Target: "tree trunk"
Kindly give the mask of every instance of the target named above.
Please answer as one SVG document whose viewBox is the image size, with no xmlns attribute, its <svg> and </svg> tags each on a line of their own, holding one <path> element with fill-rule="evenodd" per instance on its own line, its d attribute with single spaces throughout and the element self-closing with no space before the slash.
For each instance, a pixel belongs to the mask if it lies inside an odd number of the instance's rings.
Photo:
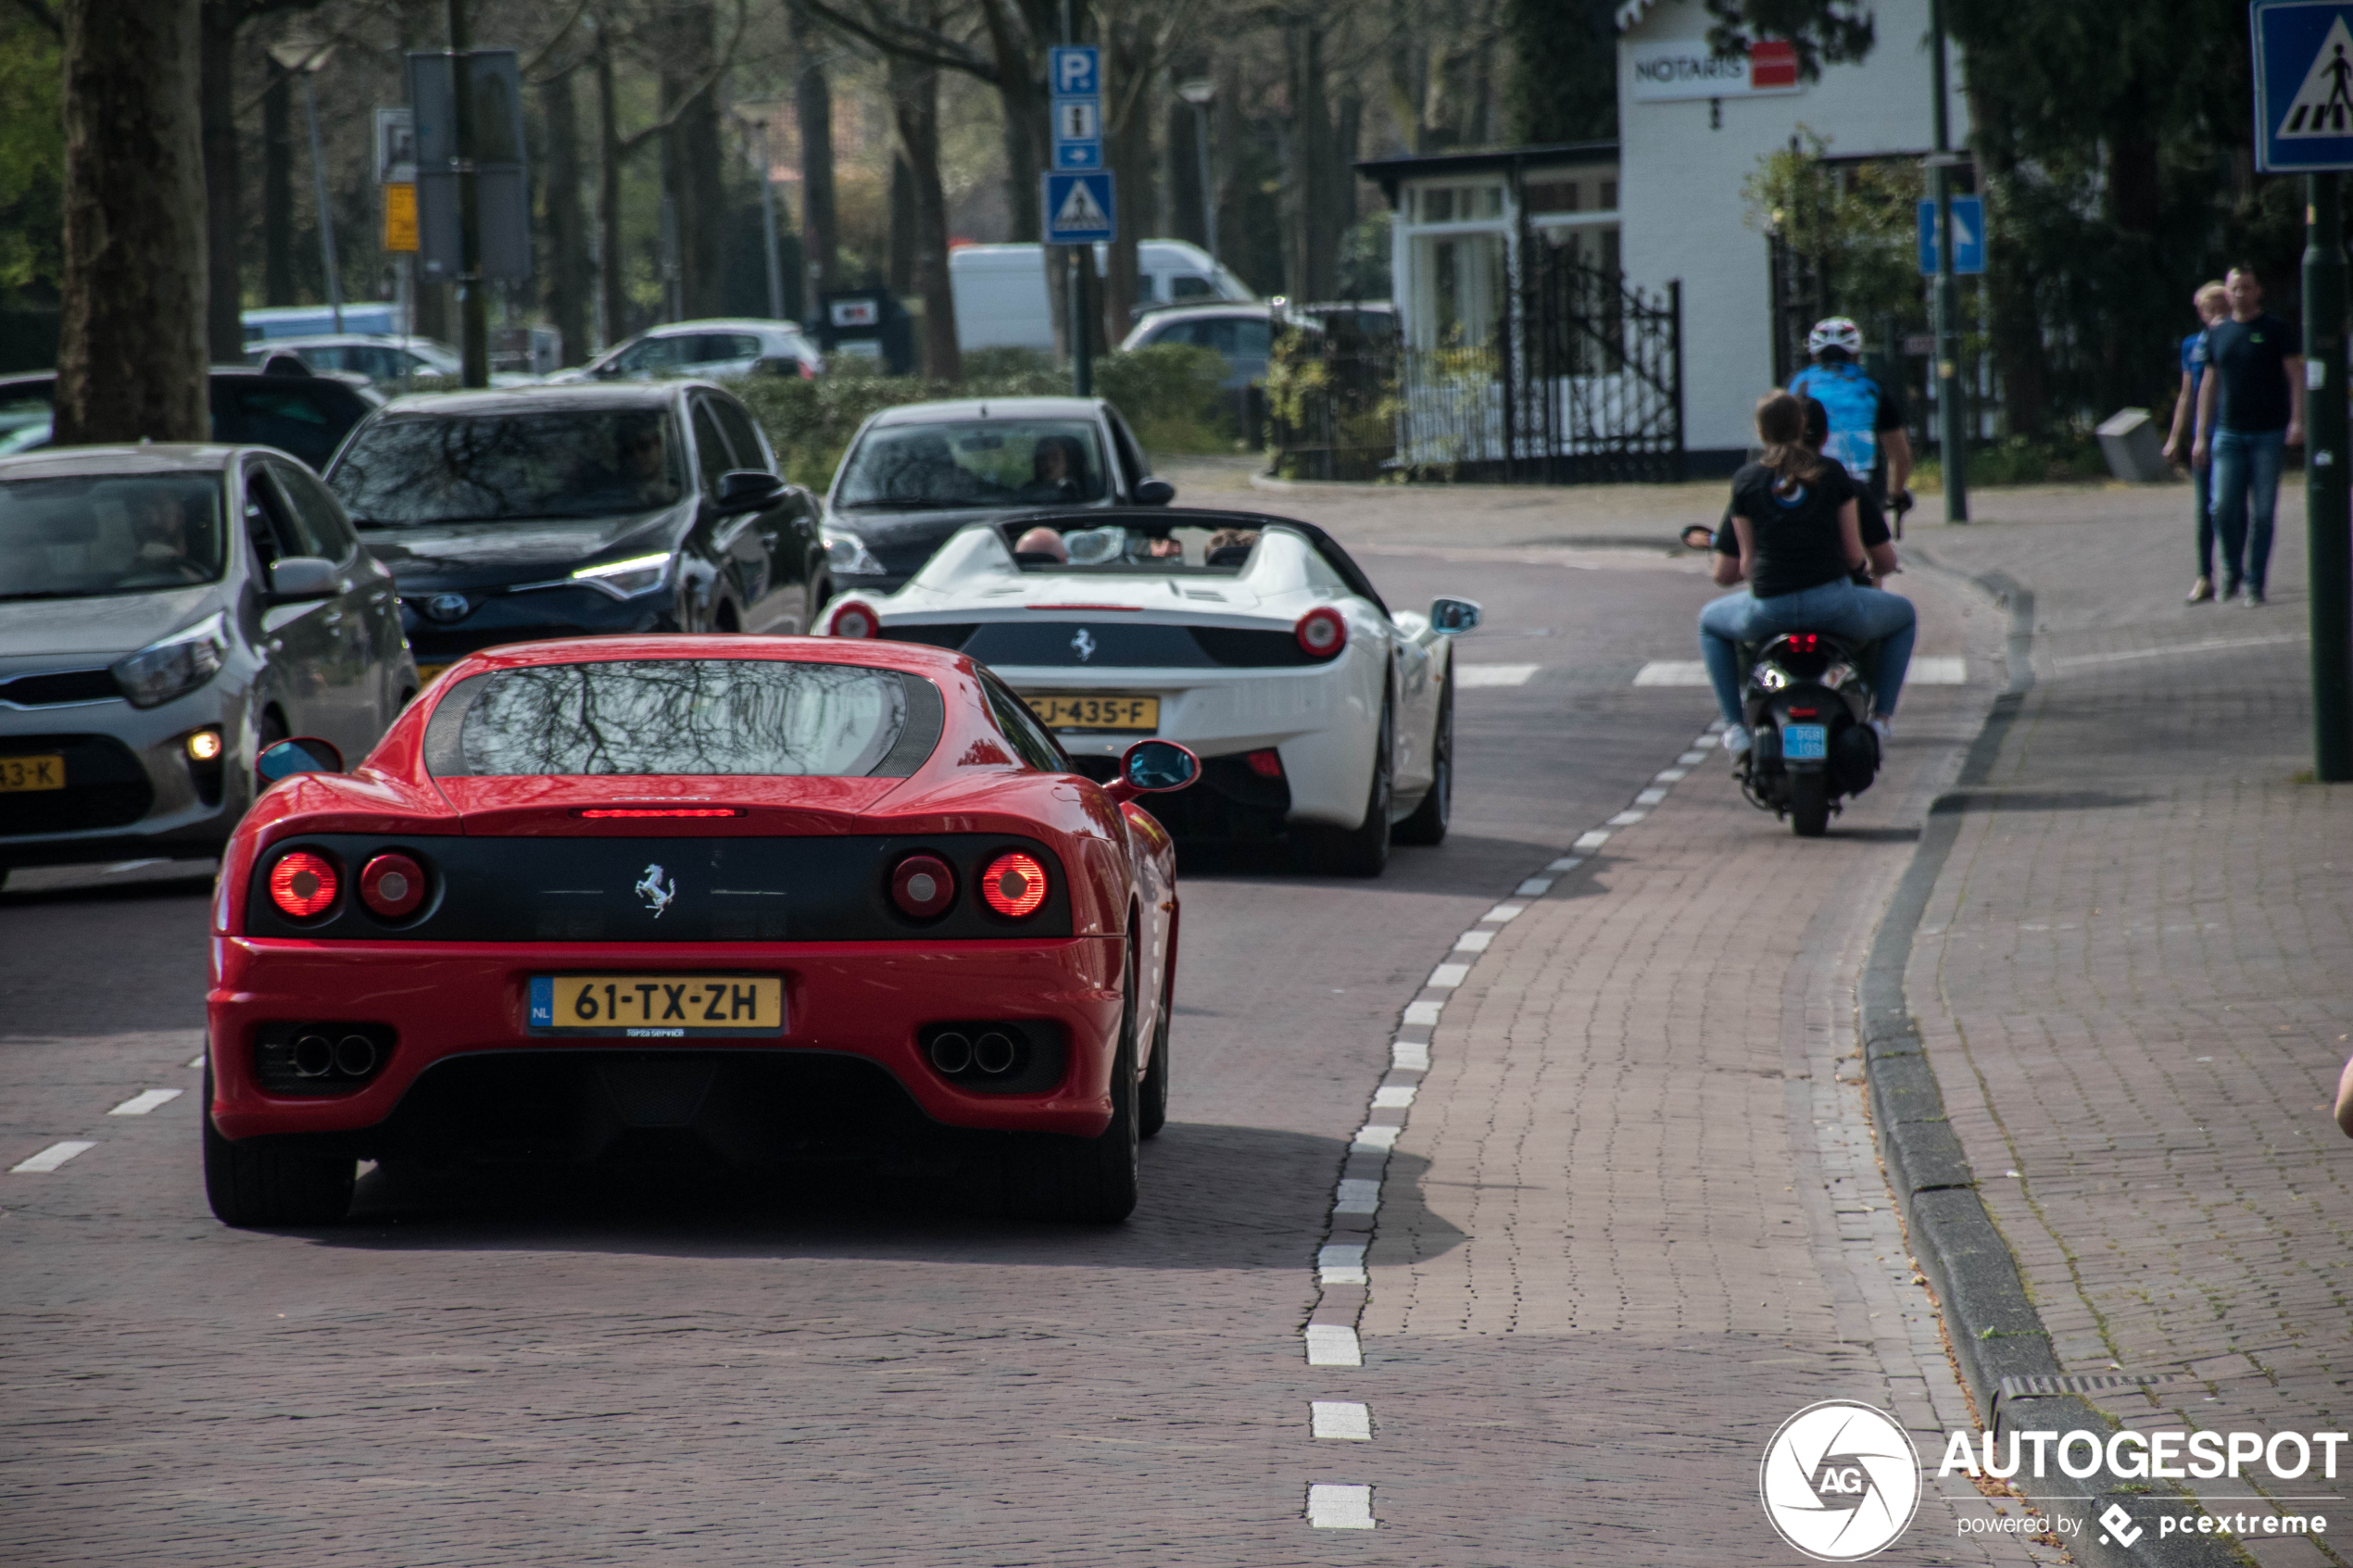
<svg viewBox="0 0 2353 1568">
<path fill-rule="evenodd" d="M 242 9 L 233 0 L 211 0 L 201 10 L 200 116 L 207 199 L 208 309 L 206 335 L 211 359 L 233 364 L 242 361 L 239 148 L 234 123 L 234 44 Z"/>
<path fill-rule="evenodd" d="M 1239 64 L 1229 56 L 1220 63 L 1216 93 L 1210 115 L 1212 204 L 1217 215 L 1216 226 L 1220 253 L 1212 259 L 1227 263 L 1228 257 L 1247 254 L 1247 247 L 1240 244 L 1245 207 L 1241 193 L 1236 190 L 1235 167 L 1241 161 L 1244 132 L 1240 100 L 1242 86 Z"/>
<path fill-rule="evenodd" d="M 618 122 L 610 26 L 599 26 L 599 45 L 595 60 L 599 118 L 598 194 L 598 278 L 603 346 L 610 349 L 630 334 L 622 254 L 620 195 L 623 155 Z"/>
<path fill-rule="evenodd" d="M 1178 99 L 1167 107 L 1164 140 L 1166 151 L 1164 187 L 1166 196 L 1164 230 L 1175 237 L 1205 248 L 1208 236 L 1204 228 L 1200 149 L 1202 111 Z"/>
<path fill-rule="evenodd" d="M 948 262 L 948 216 L 940 164 L 938 72 L 936 69 L 893 57 L 888 68 L 893 112 L 900 153 L 894 166 L 894 198 L 901 172 L 905 175 L 911 231 L 909 292 L 919 293 L 923 301 L 923 375 L 935 382 L 961 381 L 963 372 Z M 894 199 L 893 267 L 899 263 L 897 203 Z"/>
<path fill-rule="evenodd" d="M 1322 28 L 1311 23 L 1301 23 L 1285 30 L 1292 112 L 1285 174 L 1286 279 L 1294 298 L 1303 301 L 1328 298 L 1335 288 L 1336 232 L 1333 220 L 1334 196 L 1330 180 L 1332 134 L 1326 97 Z"/>
<path fill-rule="evenodd" d="M 819 52 L 824 38 L 807 13 L 795 6 L 792 15 L 792 34 L 799 63 L 795 83 L 795 105 L 800 151 L 802 198 L 802 249 L 806 272 L 805 310 L 812 320 L 820 310 L 819 295 L 840 287 L 830 84 Z"/>
<path fill-rule="evenodd" d="M 715 85 L 705 85 L 716 63 L 711 0 L 674 0 L 662 51 L 661 104 L 664 116 L 680 111 L 663 138 L 664 190 L 673 199 L 676 222 L 682 313 L 686 320 L 720 315 L 724 278 L 722 161 Z M 690 102 L 686 95 L 701 86 Z"/>
<path fill-rule="evenodd" d="M 887 245 L 886 265 L 886 286 L 902 299 L 913 295 L 918 223 L 913 173 L 905 150 L 903 133 L 900 149 L 892 157 L 887 194 Z M 891 60 L 894 99 L 899 62 Z"/>
<path fill-rule="evenodd" d="M 1986 275 L 1989 346 L 2003 393 L 2002 412 L 2007 435 L 2039 435 L 2048 418 L 2048 358 L 2041 329 L 2036 286 L 2023 243 L 2004 243 L 1988 233 Z M 2000 228 L 2005 217 L 2002 188 L 2013 176 L 2016 164 L 2008 137 L 1989 134 L 2001 109 L 2000 101 L 1974 90 L 1969 95 L 1973 146 L 1986 188 L 1988 229 Z"/>
<path fill-rule="evenodd" d="M 292 74 L 272 58 L 266 65 L 268 83 L 263 101 L 263 208 L 264 299 L 267 306 L 279 307 L 297 304 L 294 270 L 294 217 L 291 97 Z"/>
<path fill-rule="evenodd" d="M 199 92 L 201 41 L 198 0 L 147 0 L 132 7 L 94 0 L 69 0 L 62 8 L 65 155 L 62 308 L 53 436 L 57 445 L 133 441 L 199 442 L 210 436 L 207 385 L 208 241 Z"/>
<path fill-rule="evenodd" d="M 1115 238 L 1107 248 L 1107 270 L 1100 309 L 1107 345 L 1124 341 L 1136 306 L 1142 303 L 1138 242 L 1151 220 L 1153 165 L 1151 131 L 1153 79 L 1158 75 L 1157 53 L 1146 30 L 1130 25 L 1105 40 L 1103 55 L 1106 62 L 1104 144 L 1107 166 L 1114 174 L 1118 211 Z"/>
<path fill-rule="evenodd" d="M 568 72 L 539 84 L 547 149 L 545 193 L 547 225 L 547 303 L 552 323 L 561 338 L 560 363 L 566 367 L 583 364 L 588 357 L 589 278 L 585 216 L 582 205 L 578 120 L 573 76 Z"/>
</svg>

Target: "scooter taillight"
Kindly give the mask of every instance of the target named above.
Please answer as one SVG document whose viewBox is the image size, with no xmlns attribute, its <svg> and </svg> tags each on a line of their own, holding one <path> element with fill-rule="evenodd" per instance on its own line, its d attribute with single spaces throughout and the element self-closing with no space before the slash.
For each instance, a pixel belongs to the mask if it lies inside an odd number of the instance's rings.
<svg viewBox="0 0 2353 1568">
<path fill-rule="evenodd" d="M 1792 651 L 1806 654 L 1815 654 L 1821 651 L 1821 635 L 1806 632 L 1788 634 L 1785 640 L 1788 646 Z"/>
<path fill-rule="evenodd" d="M 1786 710 L 1789 717 L 1798 719 L 1816 719 L 1818 715 L 1818 709 L 1815 708 L 1801 708 L 1792 707 Z"/>
</svg>

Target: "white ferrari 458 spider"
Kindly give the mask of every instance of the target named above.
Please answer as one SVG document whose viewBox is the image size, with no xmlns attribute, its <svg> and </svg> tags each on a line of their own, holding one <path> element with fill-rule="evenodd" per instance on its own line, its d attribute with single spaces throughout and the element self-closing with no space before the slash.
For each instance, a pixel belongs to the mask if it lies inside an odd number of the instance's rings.
<svg viewBox="0 0 2353 1568">
<path fill-rule="evenodd" d="M 1286 833 L 1308 867 L 1344 874 L 1378 875 L 1391 843 L 1437 844 L 1447 831 L 1453 780 L 1453 660 L 1450 636 L 1478 624 L 1478 604 L 1440 597 L 1428 613 L 1390 610 L 1360 568 L 1318 527 L 1282 518 L 1217 509 L 1145 508 L 1034 513 L 971 523 L 958 532 L 896 593 L 837 597 L 820 621 L 827 634 L 919 641 L 958 650 L 997 671 L 1059 741 L 1075 771 L 1108 779 L 1124 746 L 1144 735 L 1181 741 L 1203 760 L 1202 777 L 1185 790 L 1154 797 L 1152 811 L 1178 834 L 1249 839 Z"/>
</svg>

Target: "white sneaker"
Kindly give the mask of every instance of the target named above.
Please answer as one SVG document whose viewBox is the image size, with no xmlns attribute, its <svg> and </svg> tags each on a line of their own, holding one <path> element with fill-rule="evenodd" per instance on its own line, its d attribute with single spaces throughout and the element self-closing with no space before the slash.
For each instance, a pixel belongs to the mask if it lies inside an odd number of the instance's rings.
<svg viewBox="0 0 2353 1568">
<path fill-rule="evenodd" d="M 1720 744 L 1730 756 L 1737 759 L 1748 753 L 1753 746 L 1753 738 L 1749 730 L 1745 726 L 1734 725 L 1726 728 L 1722 734 Z"/>
<path fill-rule="evenodd" d="M 1875 715 L 1869 721 L 1869 726 L 1877 735 L 1883 750 L 1892 739 L 1893 726 L 1892 717 L 1884 715 Z"/>
</svg>

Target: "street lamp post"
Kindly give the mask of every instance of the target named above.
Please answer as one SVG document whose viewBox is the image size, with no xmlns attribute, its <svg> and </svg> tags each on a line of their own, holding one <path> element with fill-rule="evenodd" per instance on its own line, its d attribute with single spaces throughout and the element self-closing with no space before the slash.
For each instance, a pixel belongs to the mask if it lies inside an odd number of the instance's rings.
<svg viewBox="0 0 2353 1568">
<path fill-rule="evenodd" d="M 1939 418 L 1939 441 L 1943 468 L 1945 521 L 1950 524 L 1968 521 L 1966 433 L 1960 396 L 1958 323 L 1952 215 L 1951 169 L 1958 160 L 1951 155 L 1943 0 L 1931 0 L 1933 153 L 1928 162 L 1935 210 L 1936 271 L 1933 288 L 1934 375 Z"/>
<path fill-rule="evenodd" d="M 1199 176 L 1206 247 L 1214 263 L 1219 259 L 1216 206 L 1212 182 L 1212 165 L 1207 111 L 1215 95 L 1214 81 L 1203 78 L 1189 80 L 1176 87 L 1179 97 L 1194 108 Z"/>
<path fill-rule="evenodd" d="M 486 302 L 483 288 L 479 191 L 476 167 L 470 31 L 465 0 L 447 0 L 451 63 L 453 135 L 457 181 L 459 252 L 459 294 L 460 316 L 461 383 L 465 388 L 484 388 L 489 384 Z"/>
<path fill-rule="evenodd" d="M 303 80 L 309 155 L 312 167 L 323 271 L 335 333 L 344 332 L 343 306 L 334 231 L 315 101 L 315 75 L 326 63 L 332 50 L 307 43 L 288 42 L 270 51 L 279 66 L 301 73 Z"/>
</svg>

